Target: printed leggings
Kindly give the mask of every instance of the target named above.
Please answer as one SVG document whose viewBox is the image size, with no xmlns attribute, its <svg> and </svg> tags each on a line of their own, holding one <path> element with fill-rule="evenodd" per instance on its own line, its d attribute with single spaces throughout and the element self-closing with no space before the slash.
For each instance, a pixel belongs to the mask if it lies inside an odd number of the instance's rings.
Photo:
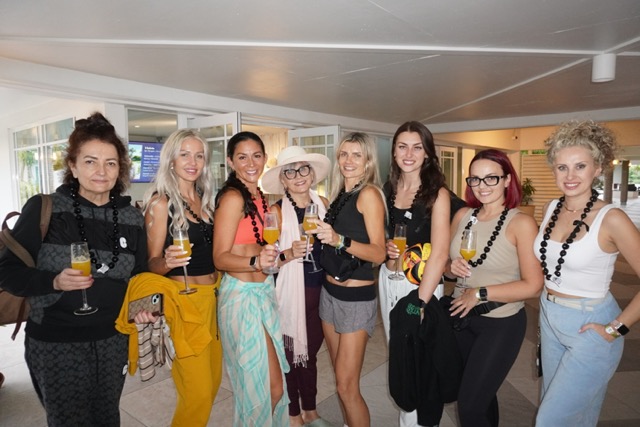
<svg viewBox="0 0 640 427">
<path fill-rule="evenodd" d="M 119 333 L 111 337 L 100 341 L 63 343 L 45 342 L 28 337 L 25 340 L 25 357 L 34 387 L 47 414 L 47 423 L 49 427 L 71 426 L 106 426 L 115 427 L 120 426 L 119 402 L 124 384 L 127 365 L 128 347 L 128 337 Z"/>
</svg>

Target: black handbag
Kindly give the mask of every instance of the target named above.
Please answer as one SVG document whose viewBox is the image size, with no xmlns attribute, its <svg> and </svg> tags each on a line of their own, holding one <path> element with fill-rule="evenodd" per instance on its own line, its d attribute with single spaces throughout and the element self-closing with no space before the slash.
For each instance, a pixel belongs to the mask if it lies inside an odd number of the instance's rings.
<svg viewBox="0 0 640 427">
<path fill-rule="evenodd" d="M 342 250 L 337 250 L 330 246 L 323 246 L 320 258 L 320 264 L 327 274 L 331 276 L 336 280 L 340 282 L 344 282 L 350 278 L 355 270 L 359 268 L 364 262 L 358 258 Z"/>
</svg>

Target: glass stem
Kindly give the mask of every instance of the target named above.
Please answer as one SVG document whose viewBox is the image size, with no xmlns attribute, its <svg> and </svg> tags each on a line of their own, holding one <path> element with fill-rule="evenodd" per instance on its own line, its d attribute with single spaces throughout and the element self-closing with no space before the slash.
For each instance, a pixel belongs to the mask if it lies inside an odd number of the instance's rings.
<svg viewBox="0 0 640 427">
<path fill-rule="evenodd" d="M 87 308 L 89 307 L 87 297 L 86 289 L 82 289 L 82 296 L 83 304 L 83 308 Z"/>
<path fill-rule="evenodd" d="M 187 270 L 186 266 L 183 266 L 184 277 L 185 281 L 185 287 L 186 291 L 190 291 L 190 289 L 187 278 L 188 276 Z"/>
</svg>

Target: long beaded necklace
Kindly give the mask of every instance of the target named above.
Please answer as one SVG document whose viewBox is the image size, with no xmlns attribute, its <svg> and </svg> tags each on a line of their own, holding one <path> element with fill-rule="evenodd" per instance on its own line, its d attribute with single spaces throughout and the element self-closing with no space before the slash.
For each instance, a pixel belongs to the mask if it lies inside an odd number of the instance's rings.
<svg viewBox="0 0 640 427">
<path fill-rule="evenodd" d="M 263 240 L 258 228 L 256 220 L 256 214 L 260 218 L 259 212 L 253 212 L 253 211 L 249 213 L 251 219 L 251 223 L 253 227 L 254 235 L 256 239 L 256 243 L 262 246 L 267 245 L 266 241 Z M 263 212 L 265 215 L 268 211 L 268 207 L 263 192 L 258 185 L 257 190 L 260 196 L 262 204 Z M 248 187 L 247 190 L 248 192 Z"/>
<path fill-rule="evenodd" d="M 583 224 L 588 232 L 590 227 L 583 221 L 591 210 L 598 197 L 598 192 L 592 189 L 592 194 L 584 209 L 579 220 L 573 221 L 574 228 L 566 241 L 562 244 L 562 248 L 553 275 L 549 273 L 548 267 L 546 262 L 547 256 L 546 257 L 548 242 L 552 231 L 555 225 L 565 200 L 564 195 L 560 198 L 554 210 L 543 235 L 543 239 L 540 244 L 540 256 L 541 264 L 545 278 L 559 286 L 562 282 L 561 277 L 561 270 L 565 257 L 570 246 L 574 241 Z"/>
<path fill-rule="evenodd" d="M 393 190 L 388 200 L 389 225 L 389 229 L 393 234 L 395 227 L 395 221 L 394 212 L 396 195 L 397 191 Z M 422 184 L 421 184 L 415 194 L 410 207 L 408 211 L 403 215 L 402 223 L 406 224 L 406 222 L 412 219 L 413 212 L 418 196 L 422 190 Z"/>
<path fill-rule="evenodd" d="M 107 263 L 98 263 L 96 256 L 96 251 L 90 251 L 90 255 L 91 263 L 95 265 L 98 272 L 103 273 L 103 274 L 114 268 L 119 259 L 119 251 L 120 247 L 119 242 L 118 212 L 116 198 L 114 194 L 110 193 L 109 198 L 112 209 L 113 233 L 113 246 L 111 262 Z M 73 184 L 70 188 L 70 195 L 73 201 L 73 205 L 75 217 L 79 230 L 81 240 L 88 243 L 81 209 L 80 204 L 77 199 L 78 195 L 77 188 Z"/>
<path fill-rule="evenodd" d="M 486 259 L 489 252 L 500 232 L 509 211 L 509 207 L 505 207 L 500 216 L 495 228 L 485 246 L 481 255 L 480 253 L 479 259 L 476 261 L 469 260 L 468 263 L 471 267 L 476 267 L 483 264 Z M 480 207 L 474 209 L 471 216 L 469 221 L 465 227 L 465 230 L 469 230 L 473 224 L 477 223 L 477 215 L 480 209 Z"/>
<path fill-rule="evenodd" d="M 296 212 L 305 210 L 305 208 L 298 207 L 296 203 L 290 194 L 288 190 L 285 190 L 285 196 L 286 196 Z"/>
<path fill-rule="evenodd" d="M 333 225 L 339 213 L 363 182 L 358 182 L 343 200 L 342 197 L 346 191 L 345 186 L 341 189 L 336 198 L 330 205 L 327 211 L 323 220 L 326 224 Z"/>
<path fill-rule="evenodd" d="M 211 224 L 207 224 L 204 220 L 195 213 L 183 198 L 183 206 L 192 216 L 199 224 L 201 230 L 205 241 L 208 245 L 212 245 L 212 240 L 213 228 Z M 207 225 L 209 225 L 211 229 L 209 232 Z"/>
</svg>

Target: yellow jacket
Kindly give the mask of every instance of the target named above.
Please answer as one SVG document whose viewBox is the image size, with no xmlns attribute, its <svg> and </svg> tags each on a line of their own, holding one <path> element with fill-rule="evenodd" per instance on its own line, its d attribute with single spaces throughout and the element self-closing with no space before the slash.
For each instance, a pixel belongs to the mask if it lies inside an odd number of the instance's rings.
<svg viewBox="0 0 640 427">
<path fill-rule="evenodd" d="M 163 309 L 175 350 L 177 359 L 197 355 L 208 345 L 212 338 L 208 328 L 204 325 L 200 314 L 196 307 L 190 300 L 188 295 L 182 295 L 178 293 L 180 288 L 173 280 L 154 273 L 142 273 L 130 278 L 127 291 L 122 308 L 116 322 L 116 329 L 122 333 L 129 335 L 129 372 L 132 376 L 137 369 L 138 355 L 138 331 L 135 323 L 128 323 L 128 310 L 129 302 L 156 293 L 163 293 Z"/>
</svg>

